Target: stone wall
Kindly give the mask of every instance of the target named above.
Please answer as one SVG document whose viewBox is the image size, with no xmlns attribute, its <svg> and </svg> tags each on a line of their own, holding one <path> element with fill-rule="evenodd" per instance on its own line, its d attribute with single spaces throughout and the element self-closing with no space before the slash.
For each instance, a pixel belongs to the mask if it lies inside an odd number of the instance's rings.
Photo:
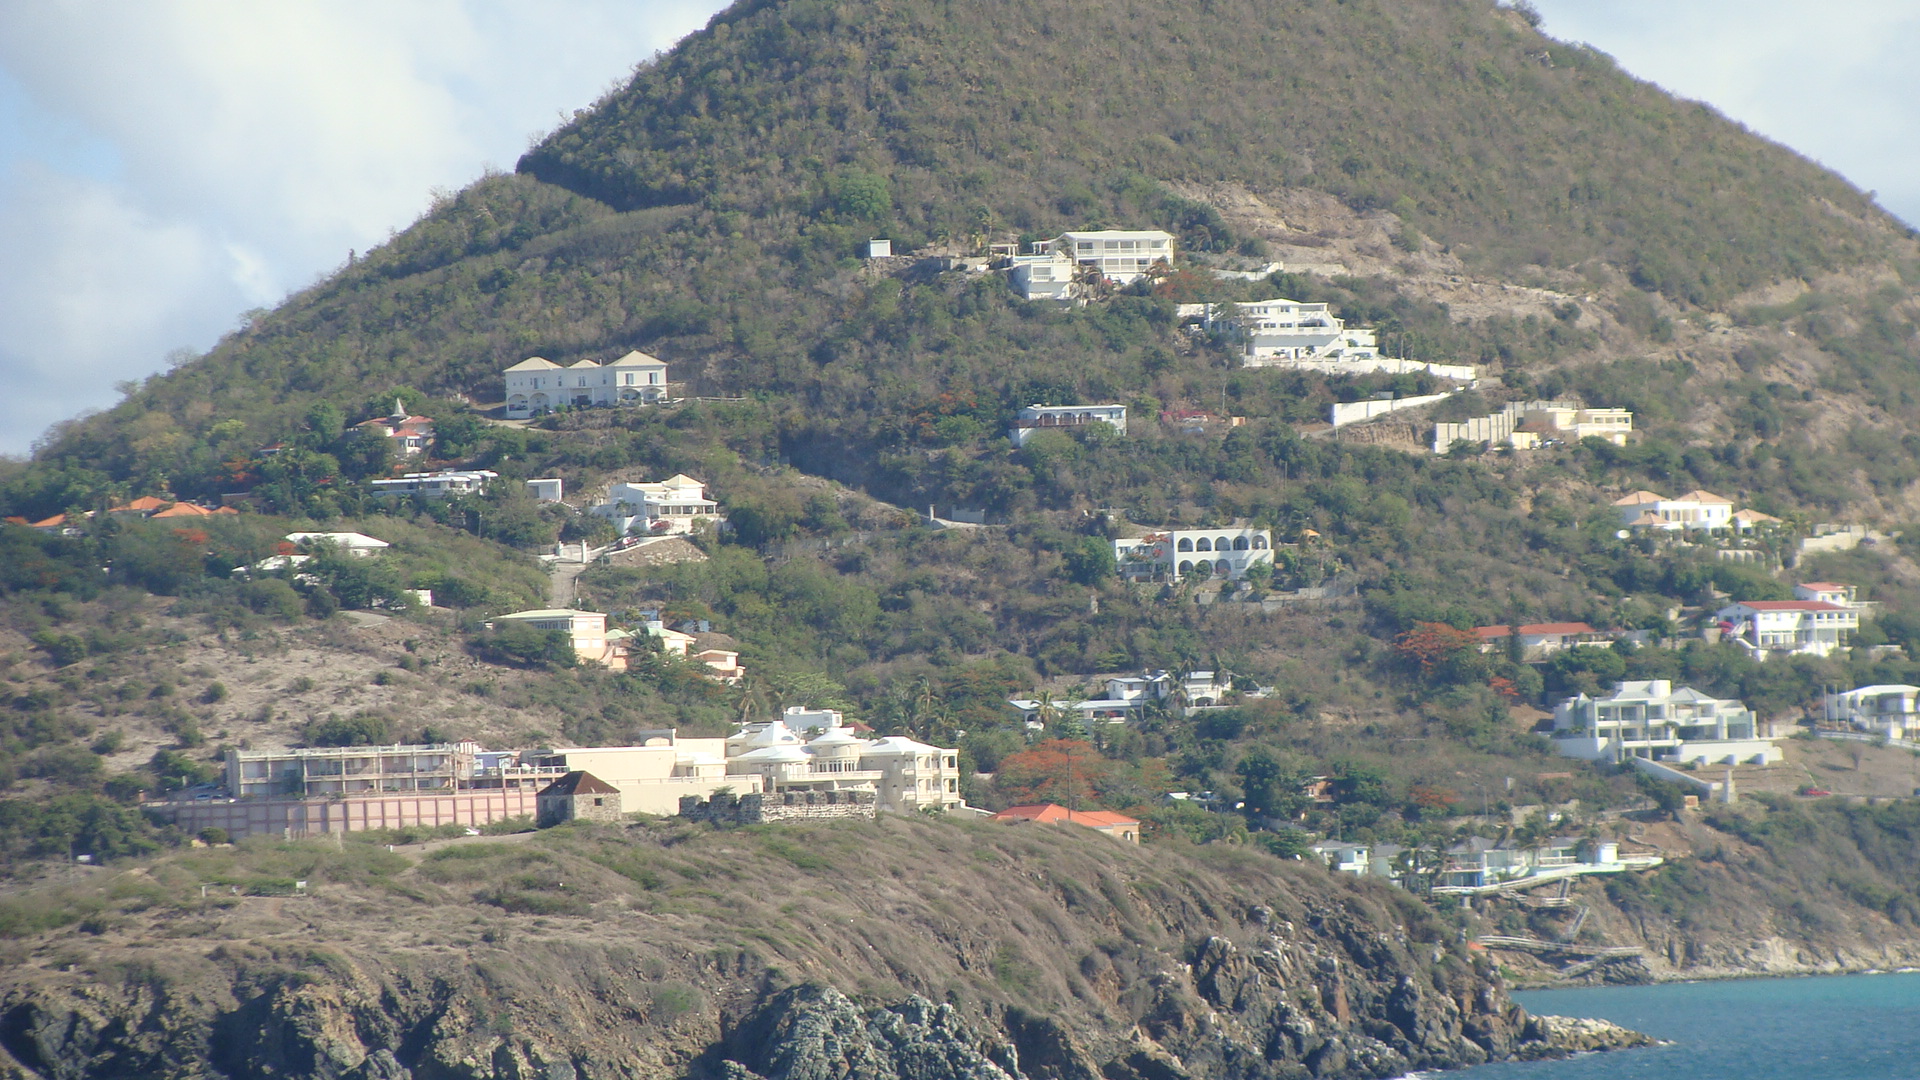
<svg viewBox="0 0 1920 1080">
<path fill-rule="evenodd" d="M 739 825 L 801 821 L 872 819 L 876 814 L 875 793 L 859 791 L 818 792 L 790 792 L 747 794 L 717 793 L 705 800 L 695 796 L 682 796 L 679 817 L 721 825 Z"/>
</svg>

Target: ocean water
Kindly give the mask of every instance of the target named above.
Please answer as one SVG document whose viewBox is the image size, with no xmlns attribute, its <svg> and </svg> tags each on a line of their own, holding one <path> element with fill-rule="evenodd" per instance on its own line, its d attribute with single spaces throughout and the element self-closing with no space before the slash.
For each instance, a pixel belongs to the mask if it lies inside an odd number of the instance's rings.
<svg viewBox="0 0 1920 1080">
<path fill-rule="evenodd" d="M 1674 1045 L 1585 1056 L 1564 1061 L 1493 1065 L 1430 1076 L 1450 1080 L 1790 1080 L 1920 1080 L 1920 973 L 1705 982 L 1648 986 L 1523 992 L 1513 995 L 1529 1012 L 1601 1018 L 1671 1041 Z"/>
</svg>

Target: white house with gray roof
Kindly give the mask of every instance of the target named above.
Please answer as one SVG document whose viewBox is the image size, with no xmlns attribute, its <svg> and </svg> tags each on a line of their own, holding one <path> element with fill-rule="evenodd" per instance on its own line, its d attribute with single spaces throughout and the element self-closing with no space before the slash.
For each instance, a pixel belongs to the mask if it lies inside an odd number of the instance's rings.
<svg viewBox="0 0 1920 1080">
<path fill-rule="evenodd" d="M 1784 759 L 1774 740 L 1760 736 L 1756 715 L 1739 702 L 1714 698 L 1689 687 L 1674 688 L 1669 679 L 1619 682 L 1611 693 L 1596 698 L 1583 694 L 1563 700 L 1554 711 L 1552 741 L 1560 755 L 1594 761 L 1622 762 L 1637 757 L 1670 763 L 1731 764 L 1751 763 L 1772 764 Z"/>
<path fill-rule="evenodd" d="M 665 400 L 668 391 L 666 363 L 636 350 L 604 365 L 586 358 L 566 367 L 540 357 L 531 357 L 504 370 L 507 418 L 526 418 L 564 407 L 578 408 L 651 403 Z"/>
</svg>

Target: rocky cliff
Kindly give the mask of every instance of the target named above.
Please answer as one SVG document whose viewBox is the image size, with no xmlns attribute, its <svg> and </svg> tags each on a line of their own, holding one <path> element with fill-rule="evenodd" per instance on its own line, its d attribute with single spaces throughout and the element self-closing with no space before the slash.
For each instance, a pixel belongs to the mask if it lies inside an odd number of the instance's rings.
<svg viewBox="0 0 1920 1080">
<path fill-rule="evenodd" d="M 513 844 L 481 839 L 413 854 L 310 841 L 200 852 L 14 896 L 10 902 L 87 907 L 80 926 L 18 938 L 0 981 L 0 1074 L 9 1077 L 321 1077 L 345 1080 L 660 1077 L 982 1080 L 986 1078 L 1373 1077 L 1556 1051 L 1565 1041 L 1512 1004 L 1491 969 L 1456 945 L 1458 934 L 1400 895 L 1243 850 L 1138 848 L 1079 830 L 886 820 L 870 824 L 719 831 L 675 825 L 563 828 Z M 267 896 L 260 872 L 287 865 L 310 876 L 307 895 Z M 231 882 L 224 894 L 198 895 L 207 878 Z"/>
</svg>

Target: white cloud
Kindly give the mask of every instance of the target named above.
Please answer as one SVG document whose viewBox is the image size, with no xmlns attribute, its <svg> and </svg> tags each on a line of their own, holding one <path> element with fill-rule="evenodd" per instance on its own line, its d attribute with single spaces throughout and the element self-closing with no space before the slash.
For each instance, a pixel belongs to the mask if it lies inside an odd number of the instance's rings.
<svg viewBox="0 0 1920 1080">
<path fill-rule="evenodd" d="M 1793 0 L 1533 0 L 1544 16 L 1543 29 L 1557 38 L 1588 42 L 1614 56 L 1626 70 L 1684 97 L 1709 102 L 1727 116 L 1843 174 L 1859 186 L 1878 192 L 1880 204 L 1910 223 L 1920 224 L 1920 81 L 1911 76 L 1911 57 L 1920 54 L 1920 7 L 1911 0 L 1854 0 L 1815 7 Z"/>
<path fill-rule="evenodd" d="M 534 5 L 501 5 L 479 0 L 237 2 L 198 0 L 144 6 L 45 1 L 0 7 L 0 378 L 25 388 L 0 435 L 0 452 L 19 453 L 46 425 L 83 408 L 111 404 L 113 382 L 157 371 L 175 346 L 207 347 L 247 308 L 270 304 L 345 260 L 347 250 L 371 248 L 426 210 L 433 189 L 462 187 L 489 165 L 509 169 L 534 134 L 625 78 L 634 63 L 699 25 L 718 3 L 561 0 Z"/>
</svg>

